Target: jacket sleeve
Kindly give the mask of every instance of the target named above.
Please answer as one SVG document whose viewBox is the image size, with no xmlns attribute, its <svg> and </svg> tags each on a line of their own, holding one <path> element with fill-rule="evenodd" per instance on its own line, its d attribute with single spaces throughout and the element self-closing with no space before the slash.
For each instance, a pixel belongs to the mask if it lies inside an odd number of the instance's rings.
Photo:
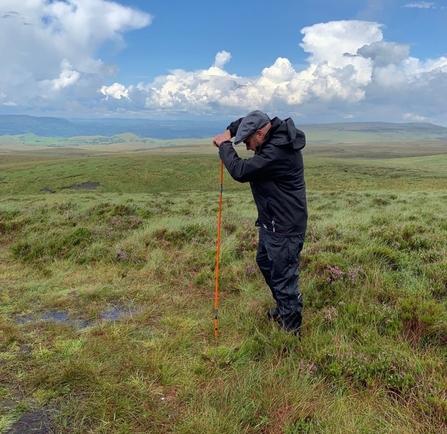
<svg viewBox="0 0 447 434">
<path fill-rule="evenodd" d="M 262 153 L 256 154 L 252 157 L 247 159 L 241 159 L 238 155 L 231 142 L 227 141 L 228 142 L 223 142 L 219 148 L 219 155 L 232 178 L 239 182 L 249 182 L 253 181 L 274 175 L 278 169 L 277 164 L 277 159 L 274 154 L 274 145 L 266 145 Z"/>
<path fill-rule="evenodd" d="M 243 119 L 243 117 L 231 123 L 227 128 L 227 130 L 229 130 L 231 134 L 231 137 L 235 137 L 237 130 L 239 126 Z"/>
</svg>

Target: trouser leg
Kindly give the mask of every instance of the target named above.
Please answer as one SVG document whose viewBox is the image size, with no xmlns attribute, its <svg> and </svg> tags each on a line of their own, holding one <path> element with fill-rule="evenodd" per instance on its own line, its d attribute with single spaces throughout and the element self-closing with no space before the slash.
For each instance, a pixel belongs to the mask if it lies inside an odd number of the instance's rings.
<svg viewBox="0 0 447 434">
<path fill-rule="evenodd" d="M 256 258 L 256 261 L 261 272 L 268 286 L 271 290 L 273 298 L 277 302 L 275 293 L 271 287 L 271 277 L 272 261 L 269 257 L 265 243 L 264 231 L 260 230 L 259 235 L 259 240 Z"/>
<path fill-rule="evenodd" d="M 284 328 L 289 331 L 297 330 L 301 326 L 302 311 L 303 303 L 298 284 L 299 274 L 298 270 L 300 258 L 300 253 L 302 249 L 304 241 L 304 235 L 293 237 L 281 237 L 265 232 L 261 229 L 259 236 L 259 242 L 257 255 L 256 259 L 259 267 L 269 287 L 276 302 L 280 321 Z"/>
</svg>

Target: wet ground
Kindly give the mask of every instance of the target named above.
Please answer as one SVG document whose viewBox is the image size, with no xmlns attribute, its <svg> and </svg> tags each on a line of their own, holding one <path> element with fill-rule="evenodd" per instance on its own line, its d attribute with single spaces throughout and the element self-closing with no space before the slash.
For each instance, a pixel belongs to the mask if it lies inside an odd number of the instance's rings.
<svg viewBox="0 0 447 434">
<path fill-rule="evenodd" d="M 131 316 L 142 310 L 138 307 L 114 305 L 102 311 L 97 319 L 92 321 L 88 321 L 71 316 L 67 311 L 52 311 L 43 313 L 28 315 L 18 315 L 14 318 L 17 324 L 22 324 L 35 323 L 41 321 L 52 322 L 60 324 L 66 324 L 74 327 L 77 329 L 82 329 L 106 322 L 114 322 Z M 54 434 L 55 432 L 52 428 L 50 412 L 44 409 L 34 409 L 24 414 L 6 430 L 2 434 Z M 16 396 L 17 401 L 8 403 L 4 402 L 0 404 L 4 410 L 9 408 L 13 409 L 20 400 L 20 396 Z"/>
<path fill-rule="evenodd" d="M 89 321 L 71 316 L 67 311 L 52 311 L 43 313 L 26 315 L 18 315 L 14 317 L 17 324 L 34 323 L 40 321 L 51 321 L 56 323 L 69 325 L 74 327 L 77 329 L 85 329 L 101 322 L 108 321 L 113 322 L 133 315 L 140 311 L 139 307 L 121 306 L 111 306 L 100 313 L 99 318 L 95 320 Z"/>
<path fill-rule="evenodd" d="M 21 416 L 20 419 L 13 423 L 9 429 L 3 432 L 5 434 L 53 434 L 56 432 L 51 429 L 51 421 L 48 413 L 44 411 L 35 411 L 28 413 Z"/>
<path fill-rule="evenodd" d="M 99 187 L 100 185 L 99 183 L 95 182 L 88 182 L 80 184 L 74 185 L 67 187 L 72 190 L 93 190 Z"/>
<path fill-rule="evenodd" d="M 88 182 L 84 183 L 72 185 L 68 187 L 62 187 L 62 189 L 77 190 L 93 190 L 97 189 L 100 185 L 100 183 L 96 182 Z M 54 190 L 48 187 L 46 187 L 42 189 L 43 192 L 53 194 L 51 193 L 56 193 L 56 190 Z"/>
</svg>

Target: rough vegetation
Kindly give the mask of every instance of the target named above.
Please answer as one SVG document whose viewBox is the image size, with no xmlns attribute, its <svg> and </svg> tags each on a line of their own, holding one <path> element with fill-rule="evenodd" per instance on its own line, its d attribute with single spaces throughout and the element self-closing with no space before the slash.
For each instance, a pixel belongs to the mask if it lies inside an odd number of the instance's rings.
<svg viewBox="0 0 447 434">
<path fill-rule="evenodd" d="M 224 183 L 218 341 L 213 335 L 213 308 L 219 163 L 216 155 L 143 155 L 114 157 L 14 159 L 0 165 L 0 431 L 4 433 L 284 433 L 447 433 L 447 194 L 446 155 L 384 159 L 329 158 L 307 155 L 307 172 L 310 222 L 301 264 L 301 284 L 305 305 L 301 340 L 280 331 L 265 317 L 272 299 L 255 264 L 257 233 L 253 225 L 255 212 L 248 186 L 236 184 L 226 176 Z M 84 182 L 98 182 L 100 187 L 91 191 L 73 191 L 60 188 Z M 41 192 L 45 186 L 57 193 Z"/>
</svg>

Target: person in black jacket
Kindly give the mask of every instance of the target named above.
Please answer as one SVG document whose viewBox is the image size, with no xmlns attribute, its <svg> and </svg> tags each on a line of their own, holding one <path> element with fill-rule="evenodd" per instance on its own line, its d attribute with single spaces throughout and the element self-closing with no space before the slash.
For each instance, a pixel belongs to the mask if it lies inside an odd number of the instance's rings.
<svg viewBox="0 0 447 434">
<path fill-rule="evenodd" d="M 276 303 L 276 308 L 268 310 L 268 318 L 277 321 L 287 332 L 298 333 L 301 325 L 303 303 L 298 284 L 300 255 L 304 242 L 307 223 L 307 209 L 303 159 L 301 151 L 305 145 L 305 134 L 296 128 L 291 118 L 283 120 L 276 117 L 271 119 L 263 112 L 256 110 L 230 124 L 224 133 L 217 135 L 212 143 L 219 148 L 219 156 L 233 179 L 240 182 L 249 182 L 258 212 L 256 224 L 259 228 L 259 241 L 256 260 Z M 234 137 L 234 145 L 244 142 L 247 149 L 254 151 L 254 155 L 247 159 L 240 159 L 230 140 Z"/>
</svg>

